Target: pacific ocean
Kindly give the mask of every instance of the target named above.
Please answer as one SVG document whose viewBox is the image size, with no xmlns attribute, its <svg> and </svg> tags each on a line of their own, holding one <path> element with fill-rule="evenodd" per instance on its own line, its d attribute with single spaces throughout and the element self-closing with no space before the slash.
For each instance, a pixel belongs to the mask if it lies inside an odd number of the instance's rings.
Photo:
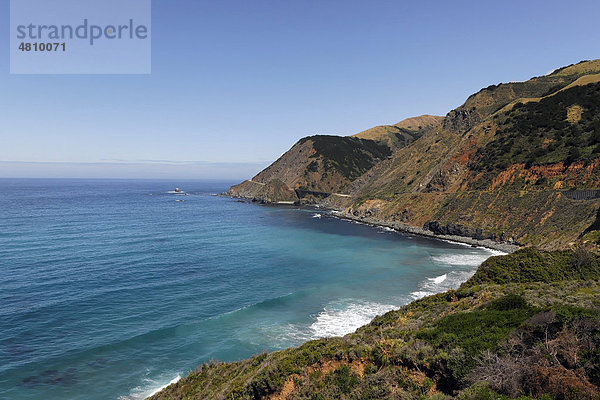
<svg viewBox="0 0 600 400">
<path fill-rule="evenodd" d="M 456 287 L 471 276 L 481 262 L 498 252 L 404 234 L 338 219 L 325 209 L 265 206 L 217 196 L 235 182 L 103 180 L 1 179 L 0 188 L 0 398 L 45 400 L 84 399 L 141 399 L 208 360 L 238 360 L 263 351 L 291 347 L 314 338 L 348 334 L 378 315 L 426 295 Z M 177 185 L 190 195 L 168 194 Z"/>
</svg>

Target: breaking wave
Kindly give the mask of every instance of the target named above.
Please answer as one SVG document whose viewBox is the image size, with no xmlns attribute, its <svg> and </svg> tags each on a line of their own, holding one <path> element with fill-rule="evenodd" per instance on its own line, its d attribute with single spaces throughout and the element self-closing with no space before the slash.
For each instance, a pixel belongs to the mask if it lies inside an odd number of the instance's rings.
<svg viewBox="0 0 600 400">
<path fill-rule="evenodd" d="M 372 302 L 360 302 L 347 301 L 343 302 L 330 304 L 322 311 L 317 315 L 316 320 L 310 327 L 311 335 L 313 339 L 325 337 L 342 336 L 353 332 L 358 328 L 370 322 L 375 316 L 383 314 L 399 307 L 398 305 L 383 304 Z"/>
</svg>

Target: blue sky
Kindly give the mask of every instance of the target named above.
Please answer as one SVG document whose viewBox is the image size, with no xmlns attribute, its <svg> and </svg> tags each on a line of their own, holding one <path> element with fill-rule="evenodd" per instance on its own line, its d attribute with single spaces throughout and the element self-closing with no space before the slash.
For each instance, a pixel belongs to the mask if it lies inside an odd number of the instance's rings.
<svg viewBox="0 0 600 400">
<path fill-rule="evenodd" d="M 526 79 L 581 60 L 599 58 L 597 22 L 600 11 L 599 1 L 376 1 L 247 1 L 152 0 L 152 75 L 9 75 L 9 34 L 0 39 L 0 138 L 0 177 L 134 177 L 242 179 L 251 176 L 282 154 L 301 137 L 314 134 L 350 135 L 379 124 L 393 124 L 407 117 L 425 114 L 443 115 L 463 102 L 469 95 L 491 84 Z M 3 26 L 9 27 L 9 1 L 0 1 Z"/>
</svg>

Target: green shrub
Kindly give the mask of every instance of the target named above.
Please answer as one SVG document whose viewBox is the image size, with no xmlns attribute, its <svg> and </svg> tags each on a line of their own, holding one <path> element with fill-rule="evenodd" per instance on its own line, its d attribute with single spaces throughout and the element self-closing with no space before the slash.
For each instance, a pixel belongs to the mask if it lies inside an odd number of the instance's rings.
<svg viewBox="0 0 600 400">
<path fill-rule="evenodd" d="M 587 373 L 590 378 L 591 382 L 597 385 L 600 385 L 600 348 L 595 349 L 586 351 L 581 354 L 581 357 Z"/>
<path fill-rule="evenodd" d="M 507 311 L 527 308 L 527 303 L 523 297 L 516 295 L 508 295 L 494 301 L 485 308 L 489 310 L 502 311 Z"/>
<path fill-rule="evenodd" d="M 579 307 L 568 305 L 560 305 L 552 307 L 552 308 L 559 320 L 564 321 L 570 321 L 586 317 L 590 317 L 594 318 L 599 316 L 599 311 L 595 310 Z"/>
<path fill-rule="evenodd" d="M 352 390 L 359 382 L 358 376 L 354 373 L 353 373 L 348 365 L 344 364 L 327 376 L 326 381 L 329 381 L 333 383 L 341 393 L 347 394 L 351 392 Z"/>
<path fill-rule="evenodd" d="M 600 264 L 597 256 L 584 250 L 570 251 L 555 251 L 551 252 L 543 251 L 533 248 L 526 248 L 505 256 L 491 257 L 481 265 L 473 277 L 462 286 L 467 287 L 480 284 L 489 283 L 501 284 L 514 283 L 542 282 L 546 283 L 567 280 L 587 280 L 600 278 Z"/>
<path fill-rule="evenodd" d="M 316 135 L 300 139 L 300 144 L 310 140 L 316 153 L 310 157 L 315 158 L 322 157 L 324 170 L 337 170 L 341 175 L 350 180 L 356 179 L 373 166 L 376 162 L 389 156 L 392 151 L 387 145 L 371 140 L 363 139 L 352 137 L 344 137 L 325 135 Z M 318 165 L 313 161 L 308 166 L 308 171 L 317 171 Z"/>
<path fill-rule="evenodd" d="M 435 322 L 431 327 L 423 329 L 417 333 L 416 337 L 444 350 L 447 355 L 445 361 L 451 371 L 452 378 L 458 380 L 462 379 L 474 365 L 476 356 L 484 350 L 494 350 L 502 340 L 507 338 L 510 333 L 535 313 L 536 309 L 529 306 L 523 298 L 515 295 L 508 295 L 494 301 L 488 305 L 472 311 L 455 313 L 442 318 Z M 464 352 L 451 351 L 452 349 L 460 349 Z"/>
</svg>

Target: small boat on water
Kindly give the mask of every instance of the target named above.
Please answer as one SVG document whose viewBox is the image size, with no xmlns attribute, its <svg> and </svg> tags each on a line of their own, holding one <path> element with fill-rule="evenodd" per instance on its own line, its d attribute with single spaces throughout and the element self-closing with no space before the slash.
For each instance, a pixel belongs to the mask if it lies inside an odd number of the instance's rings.
<svg viewBox="0 0 600 400">
<path fill-rule="evenodd" d="M 180 195 L 187 195 L 189 194 L 177 187 L 172 191 L 168 191 L 167 193 L 169 194 Z"/>
</svg>

